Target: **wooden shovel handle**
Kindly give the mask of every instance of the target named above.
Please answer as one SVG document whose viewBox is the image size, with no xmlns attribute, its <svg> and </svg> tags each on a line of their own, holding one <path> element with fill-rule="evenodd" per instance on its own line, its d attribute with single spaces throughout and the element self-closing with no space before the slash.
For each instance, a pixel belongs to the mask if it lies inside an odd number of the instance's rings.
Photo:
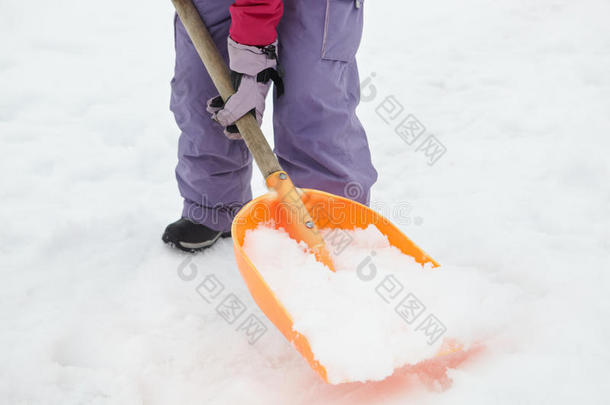
<svg viewBox="0 0 610 405">
<path fill-rule="evenodd" d="M 235 91 L 231 82 L 228 69 L 217 49 L 198 11 L 191 0 L 172 0 L 180 20 L 185 27 L 203 63 L 222 99 L 226 101 Z M 247 114 L 235 122 L 240 133 L 265 179 L 271 174 L 282 169 L 276 157 L 265 138 L 255 118 L 251 114 Z"/>
</svg>

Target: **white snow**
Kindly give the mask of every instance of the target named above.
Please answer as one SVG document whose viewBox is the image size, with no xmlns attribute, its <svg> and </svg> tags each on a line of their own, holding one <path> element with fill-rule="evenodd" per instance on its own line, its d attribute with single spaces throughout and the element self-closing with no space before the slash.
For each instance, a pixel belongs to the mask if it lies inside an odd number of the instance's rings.
<svg viewBox="0 0 610 405">
<path fill-rule="evenodd" d="M 221 404 L 231 403 L 302 404 L 414 403 L 423 404 L 605 403 L 610 395 L 606 377 L 610 356 L 610 275 L 610 163 L 610 34 L 607 21 L 610 4 L 603 0 L 545 0 L 409 2 L 391 0 L 366 2 L 365 34 L 359 54 L 362 81 L 371 76 L 376 93 L 361 104 L 359 114 L 369 133 L 373 159 L 381 177 L 373 189 L 372 206 L 392 219 L 414 241 L 444 266 L 433 274 L 440 284 L 451 278 L 460 294 L 483 300 L 479 304 L 438 316 L 447 326 L 447 335 L 480 336 L 486 347 L 437 379 L 424 368 L 406 368 L 381 382 L 326 385 L 254 305 L 236 267 L 230 240 L 223 240 L 209 251 L 191 258 L 162 246 L 160 234 L 167 223 L 178 218 L 181 205 L 173 176 L 178 132 L 168 107 L 173 58 L 171 2 L 37 1 L 0 3 L 0 336 L 0 403 Z M 408 146 L 393 130 L 410 113 L 447 148 L 445 154 L 431 166 L 418 141 Z M 241 316 L 230 324 L 215 310 L 231 293 L 243 303 Z M 252 314 L 268 329 L 252 346 L 242 324 Z M 405 108 L 395 121 L 387 119 L 379 105 L 390 95 Z M 201 284 L 224 287 L 213 299 Z M 254 177 L 255 195 L 265 192 L 260 175 Z M 263 129 L 271 135 L 270 108 Z"/>
<path fill-rule="evenodd" d="M 261 226 L 255 230 L 247 232 L 244 243 L 244 250 L 292 318 L 294 323 L 293 328 L 307 338 L 315 357 L 327 370 L 329 382 L 335 384 L 352 381 L 381 380 L 391 375 L 395 368 L 410 362 L 414 364 L 427 357 L 433 357 L 438 350 L 441 339 L 428 346 L 424 336 L 417 336 L 405 321 L 388 307 L 384 300 L 390 300 L 388 294 L 376 295 L 376 291 L 369 281 L 368 267 L 359 276 L 353 259 L 363 261 L 371 254 L 371 244 L 381 244 L 376 250 L 375 262 L 383 262 L 383 267 L 377 266 L 375 276 L 382 280 L 396 272 L 413 273 L 421 269 L 421 265 L 390 246 L 385 237 L 377 230 L 348 232 L 353 241 L 340 255 L 335 256 L 336 273 L 331 272 L 283 231 Z M 387 292 L 393 295 L 401 285 L 389 278 Z M 412 278 L 399 277 L 403 285 L 413 283 Z"/>
</svg>

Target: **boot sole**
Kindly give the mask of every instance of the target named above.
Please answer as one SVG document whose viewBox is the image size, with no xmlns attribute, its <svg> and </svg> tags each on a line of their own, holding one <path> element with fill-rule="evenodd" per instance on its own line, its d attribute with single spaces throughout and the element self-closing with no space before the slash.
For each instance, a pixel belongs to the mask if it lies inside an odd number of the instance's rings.
<svg viewBox="0 0 610 405">
<path fill-rule="evenodd" d="M 192 243 L 180 241 L 176 242 L 165 239 L 163 241 L 167 244 L 173 247 L 186 252 L 193 253 L 201 251 L 206 249 L 210 247 L 215 243 L 221 238 L 226 238 L 231 237 L 231 232 L 223 232 L 225 233 L 220 233 L 214 238 L 210 240 L 198 243 Z"/>
</svg>

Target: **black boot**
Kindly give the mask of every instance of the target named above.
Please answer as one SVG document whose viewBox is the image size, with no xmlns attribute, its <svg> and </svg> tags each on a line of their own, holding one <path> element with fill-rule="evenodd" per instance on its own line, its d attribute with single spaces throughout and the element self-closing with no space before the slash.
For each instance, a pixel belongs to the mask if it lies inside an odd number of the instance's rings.
<svg viewBox="0 0 610 405">
<path fill-rule="evenodd" d="M 177 221 L 168 225 L 162 236 L 162 241 L 183 251 L 192 252 L 202 250 L 211 246 L 221 237 L 231 237 L 230 232 L 223 232 L 213 230 L 204 225 L 194 223 L 184 217 Z"/>
</svg>

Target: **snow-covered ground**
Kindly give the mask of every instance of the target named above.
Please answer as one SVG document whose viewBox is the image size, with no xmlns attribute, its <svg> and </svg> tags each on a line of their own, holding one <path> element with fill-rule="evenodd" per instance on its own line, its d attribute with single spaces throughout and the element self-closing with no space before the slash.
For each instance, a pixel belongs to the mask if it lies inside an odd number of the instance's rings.
<svg viewBox="0 0 610 405">
<path fill-rule="evenodd" d="M 453 383 L 433 381 L 410 369 L 380 383 L 325 385 L 255 306 L 236 268 L 230 240 L 223 240 L 208 252 L 190 257 L 164 247 L 159 238 L 164 226 L 178 217 L 181 205 L 173 176 L 178 133 L 168 108 L 173 59 L 171 2 L 0 1 L 0 403 L 220 404 L 445 403 L 607 403 L 610 393 L 606 377 L 610 359 L 610 260 L 610 166 L 606 156 L 610 150 L 610 3 L 603 0 L 483 0 L 408 2 L 399 0 L 367 1 L 365 34 L 359 56 L 362 78 L 368 80 L 360 110 L 380 177 L 373 191 L 373 206 L 391 217 L 409 236 L 446 267 L 466 269 L 487 283 L 459 287 L 481 298 L 481 305 L 504 303 L 484 333 L 486 348 L 446 373 Z M 427 128 L 425 133 L 410 145 L 395 132 L 395 127 L 410 114 Z M 215 309 L 231 294 L 243 304 L 243 315 L 231 324 Z M 239 325 L 252 314 L 268 329 L 254 342 Z M 465 308 L 457 324 L 482 323 L 486 309 Z M 223 286 L 222 294 L 210 300 L 201 282 L 212 279 Z M 446 152 L 430 166 L 430 141 L 440 142 Z M 264 192 L 261 176 L 255 175 L 255 193 Z M 270 135 L 269 118 L 263 128 Z"/>
</svg>

